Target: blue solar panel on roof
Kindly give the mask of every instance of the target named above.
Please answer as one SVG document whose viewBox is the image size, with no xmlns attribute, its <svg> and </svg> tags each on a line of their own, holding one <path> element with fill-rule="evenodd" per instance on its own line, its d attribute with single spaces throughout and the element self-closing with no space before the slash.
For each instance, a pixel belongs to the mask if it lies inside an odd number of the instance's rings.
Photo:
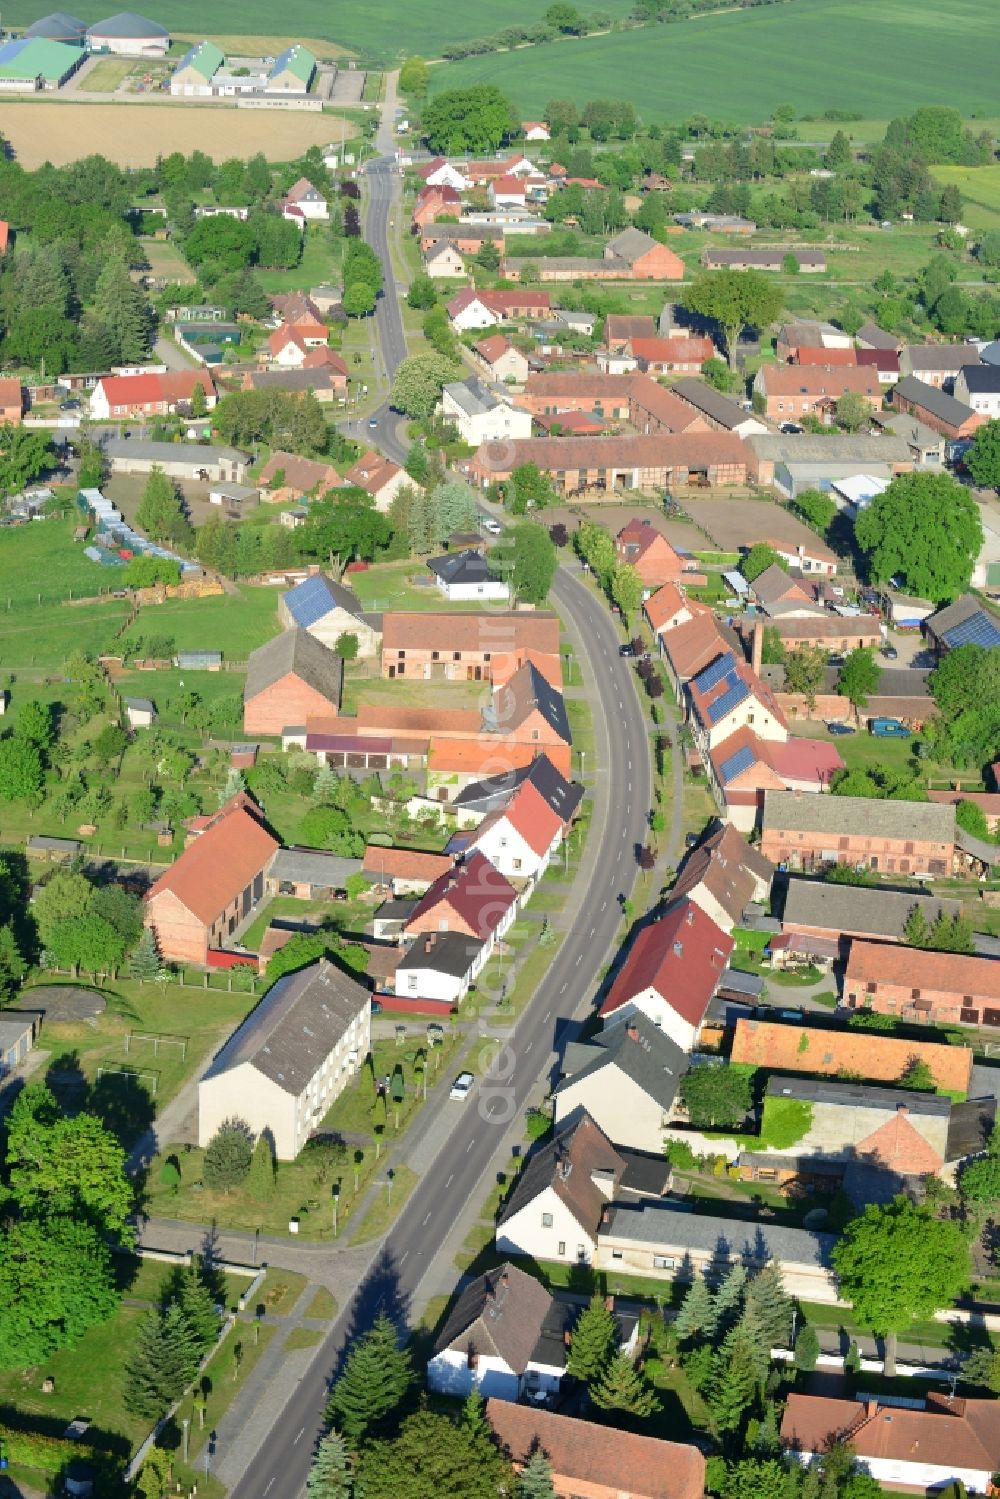
<svg viewBox="0 0 1000 1499">
<path fill-rule="evenodd" d="M 713 725 L 717 723 L 729 712 L 749 695 L 750 689 L 748 685 L 737 677 L 724 693 L 715 701 L 708 706 L 708 714 L 710 721 Z"/>
<path fill-rule="evenodd" d="M 736 776 L 752 766 L 756 758 L 749 747 L 744 746 L 722 763 L 720 769 L 723 782 L 727 784 Z"/>
<path fill-rule="evenodd" d="M 952 649 L 965 644 L 973 644 L 986 648 L 1000 648 L 1000 630 L 991 618 L 981 610 L 974 615 L 947 631 L 944 636 L 945 643 Z"/>
<path fill-rule="evenodd" d="M 695 679 L 695 685 L 702 691 L 707 691 L 719 683 L 734 664 L 734 658 L 731 652 L 725 652 L 702 670 Z"/>
<path fill-rule="evenodd" d="M 332 603 L 326 580 L 322 574 L 317 574 L 300 584 L 286 595 L 286 604 L 293 617 L 301 627 L 306 628 L 315 623 L 331 610 Z"/>
</svg>

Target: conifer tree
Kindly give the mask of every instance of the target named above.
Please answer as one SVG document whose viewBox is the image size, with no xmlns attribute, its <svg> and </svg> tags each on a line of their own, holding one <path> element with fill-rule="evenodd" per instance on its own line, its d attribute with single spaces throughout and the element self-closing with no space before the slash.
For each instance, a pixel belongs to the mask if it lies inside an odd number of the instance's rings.
<svg viewBox="0 0 1000 1499">
<path fill-rule="evenodd" d="M 342 1436 L 335 1430 L 331 1430 L 319 1441 L 311 1468 L 306 1481 L 307 1499 L 350 1499 L 351 1489 L 350 1465 L 346 1445 Z"/>
<path fill-rule="evenodd" d="M 161 963 L 157 948 L 155 935 L 152 928 L 145 927 L 137 945 L 130 957 L 128 964 L 130 977 L 142 981 L 155 980 L 161 969 Z"/>
<path fill-rule="evenodd" d="M 748 1284 L 745 1297 L 745 1308 L 753 1306 L 764 1336 L 770 1346 L 784 1346 L 789 1335 L 793 1308 L 792 1299 L 785 1293 L 782 1269 L 778 1262 L 774 1261 L 757 1273 Z"/>
<path fill-rule="evenodd" d="M 200 1257 L 195 1256 L 181 1278 L 177 1296 L 177 1301 L 199 1354 L 208 1350 L 215 1341 L 219 1331 L 219 1318 L 212 1289 L 203 1275 Z"/>
<path fill-rule="evenodd" d="M 263 1203 L 271 1200 L 274 1194 L 275 1178 L 275 1162 L 270 1140 L 266 1131 L 262 1131 L 255 1144 L 246 1181 L 247 1192 L 255 1201 Z"/>
<path fill-rule="evenodd" d="M 747 1274 L 743 1264 L 736 1264 L 728 1272 L 716 1291 L 713 1304 L 717 1323 L 717 1332 L 720 1337 L 739 1320 L 747 1281 Z"/>
<path fill-rule="evenodd" d="M 647 1417 L 658 1411 L 660 1404 L 659 1399 L 641 1372 L 624 1353 L 618 1352 L 611 1361 L 603 1376 L 590 1392 L 594 1404 L 605 1410 L 619 1410 L 638 1417 Z"/>
<path fill-rule="evenodd" d="M 473 1385 L 464 1403 L 462 1419 L 465 1425 L 472 1431 L 479 1434 L 488 1434 L 491 1430 L 485 1416 L 485 1402 L 479 1390 Z"/>
<path fill-rule="evenodd" d="M 243 1183 L 249 1172 L 253 1149 L 251 1132 L 243 1120 L 230 1118 L 223 1121 L 207 1146 L 203 1162 L 203 1177 L 205 1185 L 211 1189 L 227 1192 Z"/>
<path fill-rule="evenodd" d="M 8 923 L 0 927 L 0 1006 L 12 998 L 17 991 L 27 971 L 27 966 L 21 954 L 12 924 Z"/>
<path fill-rule="evenodd" d="M 131 1412 L 147 1419 L 158 1418 L 182 1392 L 197 1368 L 198 1354 L 192 1335 L 179 1305 L 174 1301 L 162 1311 L 149 1313 L 141 1325 L 134 1349 L 126 1367 L 124 1403 Z"/>
<path fill-rule="evenodd" d="M 616 1323 L 613 1316 L 606 1306 L 603 1298 L 595 1294 L 588 1305 L 581 1313 L 573 1329 L 566 1365 L 567 1372 L 589 1385 L 593 1385 L 604 1373 L 615 1351 L 618 1340 Z"/>
<path fill-rule="evenodd" d="M 131 279 L 124 259 L 112 255 L 105 264 L 96 283 L 93 308 L 94 320 L 106 333 L 114 350 L 113 363 L 132 363 L 143 359 L 151 348 L 152 320 L 150 306 L 143 292 Z"/>
<path fill-rule="evenodd" d="M 555 1492 L 552 1480 L 552 1472 L 551 1465 L 543 1451 L 535 1449 L 519 1476 L 517 1491 L 517 1499 L 553 1499 Z"/>
<path fill-rule="evenodd" d="M 680 1341 L 697 1341 L 701 1339 L 709 1339 L 713 1336 L 717 1322 L 712 1293 L 704 1279 L 698 1278 L 692 1283 L 685 1296 L 674 1323 L 674 1329 Z"/>
<path fill-rule="evenodd" d="M 326 1409 L 326 1419 L 339 1426 L 348 1442 L 354 1444 L 401 1404 L 412 1383 L 413 1375 L 409 1351 L 399 1348 L 395 1329 L 387 1314 L 380 1312 L 372 1328 L 354 1343 L 335 1384 Z"/>
<path fill-rule="evenodd" d="M 907 944 L 916 948 L 927 948 L 930 944 L 930 929 L 923 912 L 918 905 L 914 905 L 907 918 L 904 928 L 904 939 Z"/>
<path fill-rule="evenodd" d="M 717 1373 L 709 1392 L 709 1406 L 714 1428 L 721 1433 L 736 1431 L 740 1426 L 744 1413 L 753 1401 L 758 1387 L 758 1374 L 753 1351 L 741 1338 L 732 1348 L 727 1360 L 720 1359 Z"/>
</svg>

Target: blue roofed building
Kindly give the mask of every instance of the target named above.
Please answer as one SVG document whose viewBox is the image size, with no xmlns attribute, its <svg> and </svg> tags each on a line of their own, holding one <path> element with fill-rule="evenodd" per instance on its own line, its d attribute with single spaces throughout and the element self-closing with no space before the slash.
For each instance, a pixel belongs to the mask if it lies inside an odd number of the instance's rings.
<svg viewBox="0 0 1000 1499">
<path fill-rule="evenodd" d="M 381 652 L 382 621 L 380 615 L 364 612 L 358 598 L 350 589 L 318 571 L 281 596 L 278 607 L 279 620 L 285 629 L 299 628 L 306 631 L 329 649 L 334 649 L 339 638 L 345 634 L 353 634 L 358 640 L 358 657 L 365 658 L 376 656 Z"/>
<path fill-rule="evenodd" d="M 972 594 L 965 594 L 936 612 L 925 622 L 927 634 L 939 657 L 964 645 L 973 644 L 988 649 L 1000 648 L 1000 619 Z"/>
</svg>

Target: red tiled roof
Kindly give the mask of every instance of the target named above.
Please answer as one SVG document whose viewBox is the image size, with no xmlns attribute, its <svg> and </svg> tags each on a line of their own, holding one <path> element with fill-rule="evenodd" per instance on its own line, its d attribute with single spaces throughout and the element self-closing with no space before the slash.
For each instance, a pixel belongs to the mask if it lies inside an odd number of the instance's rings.
<svg viewBox="0 0 1000 1499">
<path fill-rule="evenodd" d="M 654 631 L 658 631 L 669 620 L 686 608 L 693 617 L 712 613 L 710 606 L 688 598 L 677 584 L 667 582 L 645 601 L 644 611 L 649 622 Z"/>
<path fill-rule="evenodd" d="M 781 1426 L 781 1445 L 810 1453 L 826 1450 L 835 1437 L 849 1432 L 851 1445 L 857 1457 L 949 1467 L 959 1460 L 961 1467 L 992 1471 L 1000 1465 L 1000 1403 L 995 1399 L 962 1399 L 929 1393 L 926 1410 L 913 1410 L 857 1401 L 790 1393 Z"/>
<path fill-rule="evenodd" d="M 420 734 L 445 733 L 460 735 L 477 735 L 482 729 L 482 713 L 477 710 L 396 707 L 382 702 L 373 702 L 359 705 L 356 721 L 359 733 L 386 731 Z"/>
<path fill-rule="evenodd" d="M 796 363 L 801 366 L 812 366 L 816 365 L 850 367 L 861 363 L 856 350 L 852 348 L 829 348 L 814 346 L 802 346 L 797 349 Z"/>
<path fill-rule="evenodd" d="M 519 178 L 512 176 L 504 176 L 493 180 L 492 189 L 495 195 L 517 195 L 523 197 L 525 193 L 524 185 Z"/>
<path fill-rule="evenodd" d="M 547 432 L 552 432 L 557 426 L 561 433 L 577 436 L 596 436 L 606 430 L 606 424 L 584 413 L 571 411 L 554 414 L 534 414 L 533 419 L 535 424 Z"/>
<path fill-rule="evenodd" d="M 768 758 L 778 774 L 787 780 L 814 781 L 819 785 L 828 786 L 833 773 L 845 768 L 843 759 L 834 745 L 823 741 L 804 738 L 790 738 L 787 742 L 770 741 L 767 746 Z"/>
<path fill-rule="evenodd" d="M 369 450 L 346 472 L 345 479 L 350 483 L 364 489 L 373 496 L 377 496 L 383 487 L 403 472 L 400 466 L 373 450 Z"/>
<path fill-rule="evenodd" d="M 709 611 L 665 633 L 662 637 L 664 648 L 678 678 L 683 681 L 689 680 L 725 650 L 729 648 L 713 613 Z"/>
<path fill-rule="evenodd" d="M 465 739 L 448 739 L 432 738 L 428 755 L 428 769 L 441 774 L 473 774 L 477 779 L 499 774 L 531 764 L 537 755 L 537 746 L 494 736 L 485 736 Z"/>
<path fill-rule="evenodd" d="M 272 355 L 276 355 L 289 344 L 293 344 L 304 353 L 306 352 L 306 344 L 303 334 L 300 329 L 288 324 L 282 324 L 268 336 L 268 347 Z"/>
<path fill-rule="evenodd" d="M 631 354 L 641 362 L 660 364 L 681 364 L 702 363 L 716 356 L 716 351 L 711 339 L 704 337 L 691 337 L 671 338 L 655 337 L 635 337 L 630 340 Z"/>
<path fill-rule="evenodd" d="M 365 873 L 375 877 L 408 880 L 426 880 L 431 883 L 447 873 L 453 866 L 453 859 L 447 855 L 370 844 L 366 848 L 362 867 Z"/>
<path fill-rule="evenodd" d="M 509 824 L 538 856 L 542 856 L 551 846 L 553 840 L 562 827 L 562 821 L 549 804 L 530 782 L 524 782 L 515 794 L 503 814 Z"/>
<path fill-rule="evenodd" d="M 899 374 L 899 356 L 898 351 L 889 349 L 858 349 L 856 353 L 858 366 L 871 366 L 886 374 Z"/>
<path fill-rule="evenodd" d="M 444 613 L 429 611 L 392 611 L 385 614 L 383 622 L 383 651 L 439 649 L 469 651 L 537 650 L 544 654 L 558 656 L 560 624 L 556 616 L 542 612 Z"/>
<path fill-rule="evenodd" d="M 919 1041 L 910 1041 L 849 1029 L 841 1031 L 800 1027 L 776 1022 L 737 1019 L 730 1061 L 779 1072 L 785 1071 L 827 1075 L 854 1074 L 867 1081 L 896 1083 L 915 1059 L 923 1060 L 929 1067 L 936 1086 L 964 1093 L 968 1091 L 973 1063 L 972 1048 Z"/>
<path fill-rule="evenodd" d="M 491 364 L 495 363 L 513 347 L 509 339 L 504 335 L 498 333 L 476 343 L 475 350 L 486 362 Z"/>
<path fill-rule="evenodd" d="M 627 1481 L 629 1499 L 702 1499 L 705 1481 L 705 1459 L 696 1447 L 640 1435 L 491 1397 L 486 1403 L 486 1415 L 501 1444 L 519 1469 L 538 1448 L 549 1458 L 558 1492 L 569 1493 L 585 1485 L 589 1492 L 618 1493 Z"/>
<path fill-rule="evenodd" d="M 652 988 L 683 1018 L 696 1027 L 700 1023 L 713 996 L 733 946 L 732 940 L 690 899 L 686 898 L 669 908 L 664 916 L 653 922 L 639 934 L 600 1009 L 601 1016 L 610 1015 L 648 988 Z"/>
<path fill-rule="evenodd" d="M 7 409 L 11 407 L 23 407 L 23 388 L 19 378 L 1 378 L 0 383 L 0 407 Z"/>
<path fill-rule="evenodd" d="M 153 885 L 146 898 L 150 904 L 162 893 L 169 892 L 206 925 L 211 925 L 265 866 L 280 845 L 242 804 L 229 803 L 223 810 L 225 814 L 214 821 L 188 846 L 171 867 Z"/>
<path fill-rule="evenodd" d="M 869 942 L 855 939 L 851 943 L 844 982 L 866 983 L 873 982 L 901 986 L 908 990 L 915 985 L 924 991 L 936 991 L 963 996 L 967 995 L 1000 1001 L 1000 962 L 992 958 L 933 951 L 915 951 L 906 945 Z"/>
<path fill-rule="evenodd" d="M 499 924 L 517 897 L 513 887 L 482 854 L 476 851 L 460 866 L 440 876 L 422 897 L 410 918 L 408 926 L 444 905 L 450 908 L 464 925 L 482 939 L 487 938 Z"/>
<path fill-rule="evenodd" d="M 164 401 L 171 402 L 190 400 L 196 387 L 200 384 L 209 398 L 215 395 L 215 385 L 207 370 L 191 370 L 123 376 L 105 376 L 100 383 L 110 406 L 146 405 Z"/>
<path fill-rule="evenodd" d="M 621 547 L 638 547 L 637 557 L 642 557 L 649 548 L 660 543 L 677 559 L 680 568 L 680 559 L 666 538 L 648 519 L 634 518 L 618 533 L 617 541 Z"/>
<path fill-rule="evenodd" d="M 327 346 L 317 346 L 307 350 L 302 366 L 303 369 L 327 369 L 347 378 L 349 373 L 347 364 L 340 355 Z"/>
<path fill-rule="evenodd" d="M 826 362 L 822 366 L 763 365 L 760 374 L 763 388 L 768 396 L 790 396 L 802 394 L 835 398 L 849 391 L 862 394 L 873 400 L 881 401 L 881 391 L 877 374 L 869 368 L 853 367 L 835 367 Z"/>
<path fill-rule="evenodd" d="M 855 1143 L 854 1150 L 859 1157 L 874 1160 L 884 1167 L 901 1175 L 926 1175 L 938 1172 L 943 1164 L 942 1154 L 931 1146 L 914 1127 L 907 1116 L 906 1105 L 899 1107 L 894 1115 L 867 1137 Z"/>
</svg>

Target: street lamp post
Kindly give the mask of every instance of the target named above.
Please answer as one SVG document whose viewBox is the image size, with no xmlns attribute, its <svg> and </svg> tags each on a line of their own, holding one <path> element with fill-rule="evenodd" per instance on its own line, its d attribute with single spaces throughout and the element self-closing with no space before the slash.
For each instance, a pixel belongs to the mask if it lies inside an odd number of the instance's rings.
<svg viewBox="0 0 1000 1499">
<path fill-rule="evenodd" d="M 182 1419 L 183 1439 L 183 1460 L 187 1465 L 189 1454 L 189 1418 L 186 1417 Z"/>
</svg>

